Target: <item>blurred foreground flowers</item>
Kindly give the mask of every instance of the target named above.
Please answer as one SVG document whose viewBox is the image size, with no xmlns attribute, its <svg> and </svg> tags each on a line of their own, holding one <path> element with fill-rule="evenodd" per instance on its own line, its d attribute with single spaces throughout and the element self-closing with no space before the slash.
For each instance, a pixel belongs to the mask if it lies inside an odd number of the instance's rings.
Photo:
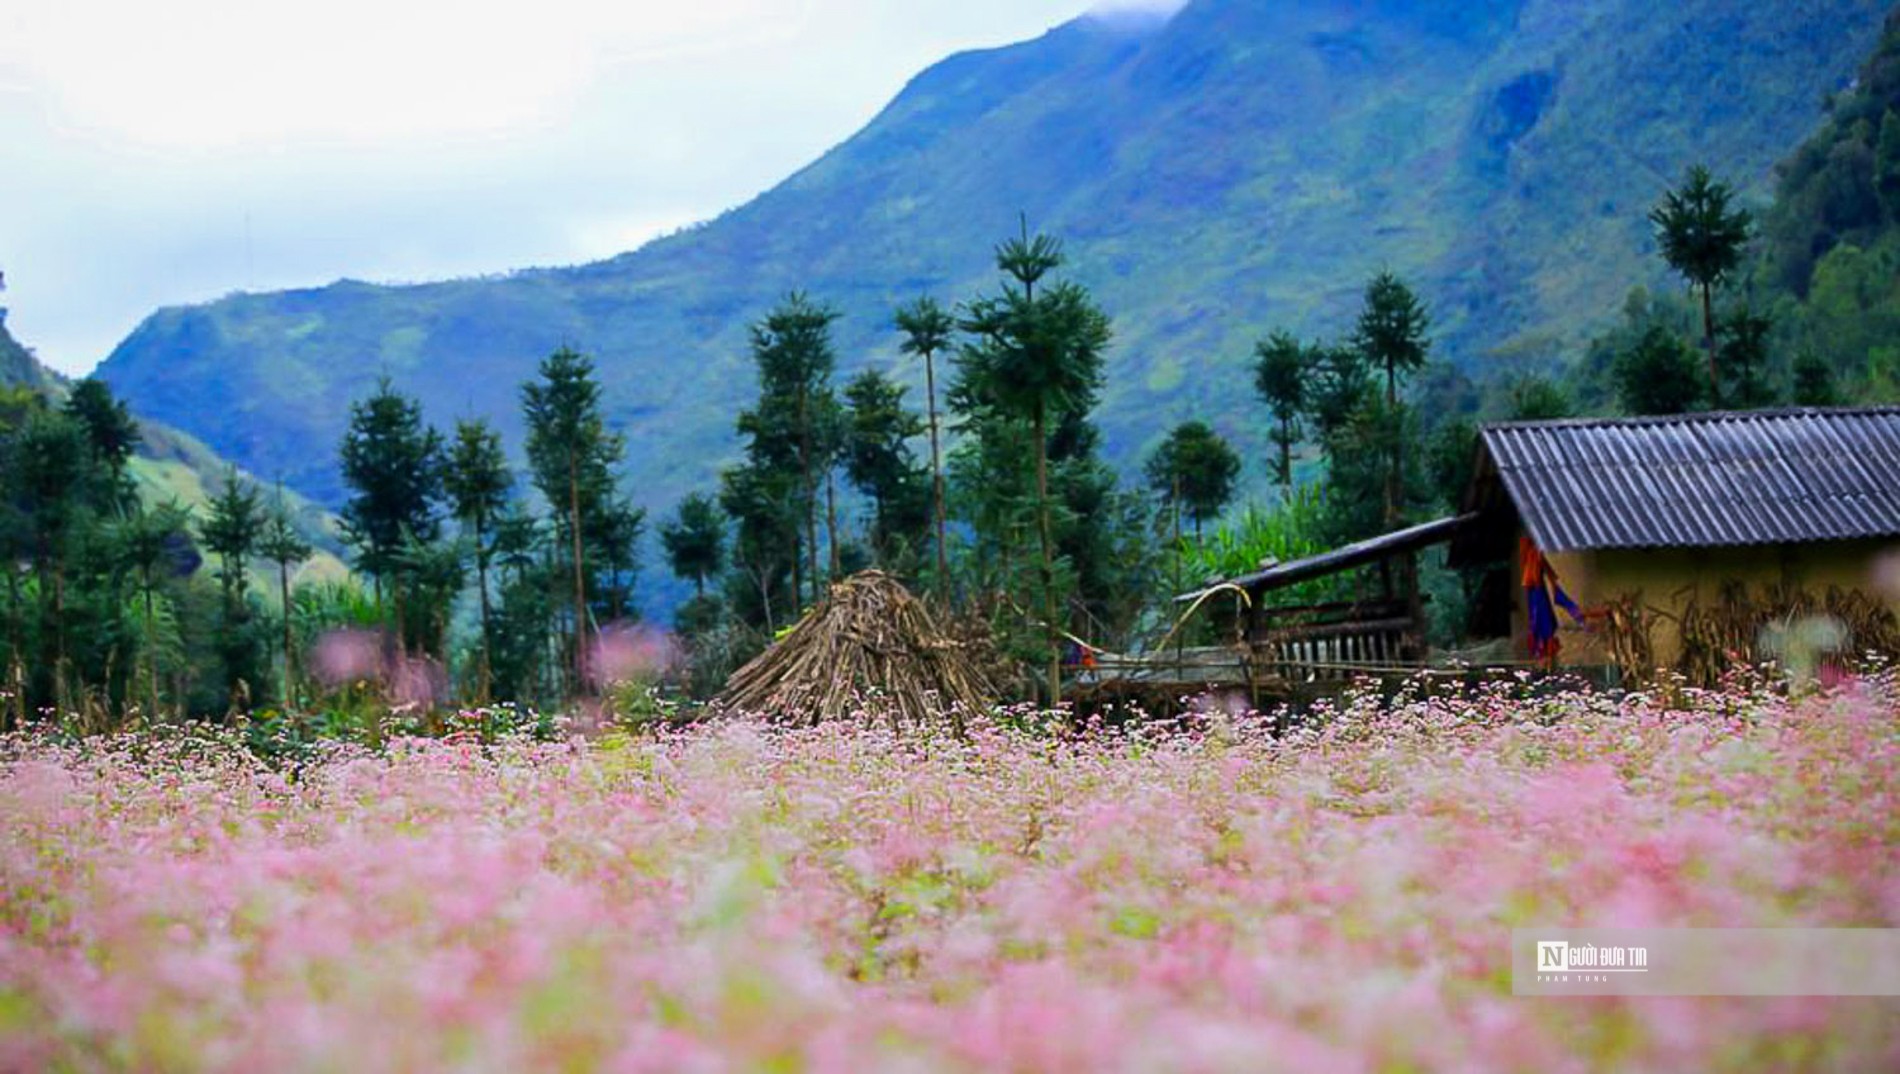
<svg viewBox="0 0 1900 1074">
<path fill-rule="evenodd" d="M 1520 999 L 1510 996 L 1508 929 L 1525 925 L 1900 925 L 1900 731 L 1891 684 L 1876 680 L 1795 702 L 1742 688 L 1677 696 L 1540 695 L 1514 684 L 1468 700 L 1348 700 L 1315 729 L 1276 740 L 1254 716 L 1223 714 L 1216 733 L 1150 728 L 1068 740 L 986 724 L 965 739 L 909 740 L 843 726 L 788 732 L 742 723 L 568 742 L 397 739 L 382 751 L 328 745 L 275 768 L 217 738 L 129 737 L 73 745 L 10 739 L 0 769 L 0 1070 L 1228 1070 L 1347 1071 L 1900 1069 L 1900 1009 L 1892 999 Z"/>
</svg>

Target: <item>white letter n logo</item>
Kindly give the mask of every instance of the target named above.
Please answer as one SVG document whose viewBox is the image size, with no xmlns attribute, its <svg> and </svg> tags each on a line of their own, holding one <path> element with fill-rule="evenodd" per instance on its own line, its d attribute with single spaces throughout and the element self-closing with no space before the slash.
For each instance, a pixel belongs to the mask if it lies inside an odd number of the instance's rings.
<svg viewBox="0 0 1900 1074">
<path fill-rule="evenodd" d="M 1537 972 L 1561 972 L 1567 970 L 1567 942 L 1563 941 L 1549 942 L 1540 940 L 1537 944 Z"/>
</svg>

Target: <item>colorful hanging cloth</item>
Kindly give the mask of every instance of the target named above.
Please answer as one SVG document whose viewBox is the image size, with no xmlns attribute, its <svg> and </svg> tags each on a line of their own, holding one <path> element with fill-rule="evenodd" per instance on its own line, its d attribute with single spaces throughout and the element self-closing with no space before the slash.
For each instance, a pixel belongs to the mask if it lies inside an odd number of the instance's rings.
<svg viewBox="0 0 1900 1074">
<path fill-rule="evenodd" d="M 1555 608 L 1560 607 L 1580 626 L 1585 624 L 1585 618 L 1581 610 L 1564 591 L 1554 569 L 1528 536 L 1520 536 L 1519 555 L 1521 579 L 1525 592 L 1528 615 L 1530 656 L 1553 664 L 1562 646 L 1557 635 L 1558 623 Z"/>
</svg>

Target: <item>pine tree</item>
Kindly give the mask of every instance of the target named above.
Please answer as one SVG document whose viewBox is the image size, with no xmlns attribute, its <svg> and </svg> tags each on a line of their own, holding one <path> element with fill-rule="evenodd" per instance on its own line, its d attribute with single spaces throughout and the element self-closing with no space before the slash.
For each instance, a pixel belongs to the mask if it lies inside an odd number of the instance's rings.
<svg viewBox="0 0 1900 1074">
<path fill-rule="evenodd" d="M 220 491 L 212 496 L 207 506 L 207 516 L 200 526 L 200 535 L 205 548 L 219 557 L 220 567 L 218 574 L 227 605 L 242 603 L 248 588 L 247 560 L 255 553 L 265 521 L 259 492 L 250 482 L 241 480 L 234 464 L 227 467 Z"/>
<path fill-rule="evenodd" d="M 680 503 L 675 518 L 661 527 L 661 539 L 671 570 L 677 576 L 694 582 L 696 597 L 704 598 L 706 580 L 716 575 L 722 567 L 724 555 L 724 523 L 717 504 L 711 496 L 693 492 Z"/>
<path fill-rule="evenodd" d="M 1464 491 L 1469 481 L 1480 437 L 1478 426 L 1469 417 L 1456 417 L 1443 422 L 1433 434 L 1427 457 L 1428 473 L 1438 500 L 1443 508 L 1455 514 L 1461 510 Z"/>
<path fill-rule="evenodd" d="M 736 525 L 730 555 L 734 575 L 728 589 L 729 604 L 741 621 L 765 628 L 768 635 L 776 631 L 781 613 L 796 615 L 799 592 L 798 579 L 800 514 L 796 504 L 803 484 L 795 468 L 768 465 L 761 440 L 756 437 L 747 450 L 753 461 L 722 472 L 719 504 Z"/>
<path fill-rule="evenodd" d="M 752 465 L 766 472 L 790 465 L 798 476 L 797 508 L 803 523 L 804 573 L 809 580 L 811 599 L 815 602 L 823 592 L 817 534 L 818 488 L 821 477 L 828 474 L 841 441 L 838 409 L 830 384 L 835 361 L 830 328 L 840 315 L 830 306 L 813 302 L 801 292 L 794 292 L 751 328 L 751 344 L 761 386 L 758 407 L 741 415 L 740 431 L 752 439 Z M 794 571 L 794 591 L 799 600 L 799 575 Z M 832 560 L 837 559 L 834 539 Z"/>
<path fill-rule="evenodd" d="M 1662 325 L 1654 325 L 1649 328 L 1635 345 L 1617 357 L 1612 370 L 1620 403 L 1626 412 L 1633 415 L 1655 415 L 1683 413 L 1697 408 L 1704 400 L 1704 382 L 1697 372 L 1694 354 L 1675 334 Z"/>
<path fill-rule="evenodd" d="M 1707 389 L 1710 405 L 1719 405 L 1720 395 L 1716 330 L 1712 296 L 1714 288 L 1737 270 L 1752 227 L 1752 216 L 1745 210 L 1729 210 L 1735 194 L 1727 183 L 1714 180 L 1706 166 L 1691 166 L 1681 187 L 1664 193 L 1663 200 L 1650 213 L 1664 257 L 1701 295 L 1708 365 Z"/>
<path fill-rule="evenodd" d="M 1768 356 L 1768 338 L 1773 326 L 1772 319 L 1739 307 L 1718 323 L 1719 351 L 1722 370 L 1730 385 L 1723 397 L 1729 405 L 1739 409 L 1750 409 L 1773 405 L 1777 401 L 1767 374 Z"/>
<path fill-rule="evenodd" d="M 941 450 L 934 362 L 935 355 L 949 346 L 956 327 L 955 319 L 931 298 L 923 297 L 896 312 L 896 324 L 905 337 L 900 346 L 903 353 L 922 357 L 925 365 L 926 381 L 927 424 L 930 441 L 933 520 L 935 540 L 936 584 L 939 600 L 947 597 L 949 581 L 946 535 L 946 505 L 944 468 Z"/>
<path fill-rule="evenodd" d="M 507 505 L 513 486 L 513 476 L 506 461 L 499 434 L 483 419 L 458 421 L 445 467 L 444 482 L 452 513 L 462 524 L 472 545 L 476 569 L 481 639 L 477 697 L 485 703 L 492 698 L 493 618 L 488 572 L 492 555 L 492 522 Z"/>
<path fill-rule="evenodd" d="M 1891 222 L 1900 225 L 1900 113 L 1889 108 L 1884 114 L 1880 127 L 1875 152 L 1875 188 Z"/>
<path fill-rule="evenodd" d="M 1373 396 L 1374 391 L 1370 374 L 1361 353 L 1352 347 L 1322 346 L 1309 349 L 1307 363 L 1308 375 L 1305 393 L 1305 413 L 1311 422 L 1320 447 L 1328 454 L 1330 464 L 1345 434 Z"/>
<path fill-rule="evenodd" d="M 266 518 L 258 544 L 258 555 L 276 566 L 280 585 L 280 597 L 282 637 L 282 701 L 288 708 L 296 705 L 295 646 L 293 635 L 293 605 L 290 582 L 291 569 L 312 556 L 313 548 L 296 529 L 286 503 L 283 490 L 280 484 Z"/>
<path fill-rule="evenodd" d="M 540 364 L 540 379 L 523 386 L 522 393 L 528 429 L 527 451 L 535 485 L 556 511 L 571 554 L 572 606 L 572 661 L 577 687 L 586 677 L 588 622 L 586 536 L 609 507 L 614 485 L 612 471 L 624 453 L 624 439 L 606 429 L 600 408 L 600 389 L 591 360 L 563 345 Z"/>
<path fill-rule="evenodd" d="M 1391 458 L 1387 415 L 1364 356 L 1354 347 L 1334 345 L 1309 348 L 1309 376 L 1305 394 L 1306 416 L 1325 462 L 1326 483 L 1324 539 L 1339 543 L 1365 538 L 1380 531 L 1386 516 L 1384 502 Z"/>
<path fill-rule="evenodd" d="M 37 659 L 28 663 L 35 675 L 31 687 L 36 706 L 59 701 L 67 685 L 67 574 L 69 543 L 87 508 L 84 496 L 91 454 L 84 427 L 66 414 L 35 407 L 7 441 L 8 450 L 0 476 L 29 536 L 27 559 L 36 578 L 38 596 L 37 635 L 40 651 Z"/>
<path fill-rule="evenodd" d="M 62 409 L 83 428 L 91 460 L 103 470 L 107 483 L 104 498 L 121 509 L 131 503 L 135 495 L 126 477 L 127 462 L 142 440 L 142 434 L 124 402 L 116 399 L 105 382 L 87 377 L 75 384 Z"/>
<path fill-rule="evenodd" d="M 349 425 L 340 450 L 342 477 L 352 491 L 341 512 L 345 540 L 356 549 L 356 565 L 376 581 L 379 601 L 385 580 L 393 575 L 397 554 L 407 539 L 435 541 L 440 533 L 439 503 L 442 492 L 441 435 L 424 423 L 419 403 L 395 391 L 386 376 L 371 396 L 352 405 Z"/>
<path fill-rule="evenodd" d="M 1293 335 L 1283 331 L 1277 331 L 1255 345 L 1255 381 L 1257 390 L 1278 424 L 1270 437 L 1278 449 L 1275 478 L 1282 486 L 1284 494 L 1290 496 L 1292 487 L 1292 450 L 1300 435 L 1299 417 L 1306 405 L 1306 386 L 1310 365 L 1308 352 Z"/>
<path fill-rule="evenodd" d="M 1222 437 L 1203 421 L 1188 421 L 1177 426 L 1149 458 L 1144 473 L 1151 487 L 1174 505 L 1175 510 L 1192 519 L 1198 541 L 1204 521 L 1218 516 L 1232 498 L 1235 481 L 1241 469 L 1240 458 Z"/>
<path fill-rule="evenodd" d="M 142 633 L 139 658 L 145 689 L 145 717 L 156 720 L 160 712 L 159 669 L 160 638 L 157 598 L 171 566 L 189 551 L 190 511 L 172 501 L 149 510 L 134 511 L 115 524 L 115 540 L 122 562 L 137 575 L 142 603 Z"/>
<path fill-rule="evenodd" d="M 1826 407 L 1840 405 L 1840 395 L 1836 386 L 1834 370 L 1820 354 L 1811 349 L 1800 352 L 1792 366 L 1792 399 L 1797 406 Z"/>
<path fill-rule="evenodd" d="M 1366 288 L 1363 306 L 1351 342 L 1371 368 L 1383 370 L 1385 377 L 1385 412 L 1394 424 L 1403 419 L 1398 392 L 1400 378 L 1423 367 L 1429 352 L 1429 318 L 1421 302 L 1403 282 L 1386 270 L 1375 275 Z M 1403 505 L 1404 436 L 1387 435 L 1389 463 L 1384 484 L 1384 524 L 1389 530 L 1400 524 Z"/>
<path fill-rule="evenodd" d="M 608 494 L 600 511 L 591 519 L 587 543 L 595 551 L 603 576 L 603 599 L 595 601 L 611 622 L 625 621 L 635 616 L 632 602 L 633 580 L 639 566 L 638 548 L 645 531 L 646 512 L 625 497 Z"/>
<path fill-rule="evenodd" d="M 996 249 L 996 265 L 1009 279 L 1000 293 L 970 303 L 960 327 L 975 339 L 962 353 L 958 369 L 962 378 L 1004 414 L 1029 422 L 1035 466 L 1039 569 L 1049 642 L 1048 695 L 1051 705 L 1060 702 L 1061 606 L 1055 580 L 1053 511 L 1048 476 L 1050 417 L 1089 411 L 1101 384 L 1103 355 L 1112 336 L 1109 320 L 1083 288 L 1071 282 L 1058 283 L 1038 294 L 1036 285 L 1063 261 L 1060 244 L 1045 235 L 1028 236 L 1026 223 L 1021 237 L 1005 242 Z"/>
<path fill-rule="evenodd" d="M 248 600 L 248 561 L 256 551 L 265 520 L 258 491 L 250 482 L 240 480 L 235 466 L 229 466 L 220 491 L 210 499 L 205 520 L 200 524 L 200 535 L 205 548 L 219 558 L 219 578 L 222 597 L 218 646 L 225 677 L 225 687 L 235 706 L 242 685 L 256 680 L 255 648 Z"/>
<path fill-rule="evenodd" d="M 876 370 L 866 370 L 846 385 L 847 422 L 843 454 L 848 480 L 873 501 L 872 546 L 879 563 L 888 565 L 898 545 L 911 539 L 922 520 L 924 474 L 913 458 L 908 441 L 924 431 L 924 423 L 903 405 L 904 389 Z"/>
<path fill-rule="evenodd" d="M 449 618 L 455 597 L 465 585 L 464 554 L 454 541 L 426 540 L 407 534 L 395 557 L 395 580 L 403 599 L 399 616 L 399 631 L 407 644 L 426 654 L 437 654 L 446 665 Z"/>
</svg>

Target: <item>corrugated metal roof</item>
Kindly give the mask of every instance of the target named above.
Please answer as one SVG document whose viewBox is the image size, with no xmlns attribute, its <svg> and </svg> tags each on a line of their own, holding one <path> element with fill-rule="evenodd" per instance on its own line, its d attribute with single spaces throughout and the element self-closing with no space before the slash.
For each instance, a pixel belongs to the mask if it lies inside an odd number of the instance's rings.
<svg viewBox="0 0 1900 1074">
<path fill-rule="evenodd" d="M 1310 578 L 1333 573 L 1407 551 L 1450 540 L 1462 527 L 1476 520 L 1476 514 L 1465 514 L 1430 521 L 1359 541 L 1313 556 L 1271 566 L 1255 572 L 1225 580 L 1217 585 L 1234 585 L 1250 590 L 1270 590 Z M 1177 603 L 1196 599 L 1215 586 L 1176 596 Z"/>
<path fill-rule="evenodd" d="M 1482 430 L 1483 444 L 1523 522 L 1538 545 L 1549 552 L 1612 547 L 1703 546 L 1788 543 L 1900 535 L 1900 406 L 1709 413 L 1630 419 L 1569 420 L 1491 425 Z"/>
</svg>

